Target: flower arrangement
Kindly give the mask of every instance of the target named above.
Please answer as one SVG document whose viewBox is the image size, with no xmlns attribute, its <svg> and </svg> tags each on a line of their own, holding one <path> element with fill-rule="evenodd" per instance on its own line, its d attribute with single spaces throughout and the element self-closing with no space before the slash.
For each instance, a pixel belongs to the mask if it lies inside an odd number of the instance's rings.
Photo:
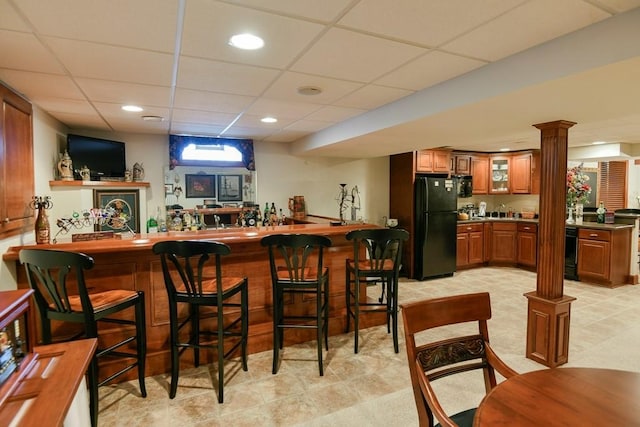
<svg viewBox="0 0 640 427">
<path fill-rule="evenodd" d="M 582 163 L 567 170 L 566 184 L 567 190 L 566 202 L 568 206 L 575 206 L 576 203 L 581 203 L 583 204 L 588 202 L 588 197 L 592 190 L 592 189 L 588 182 L 589 178 L 587 174 L 582 171 L 583 165 Z"/>
</svg>

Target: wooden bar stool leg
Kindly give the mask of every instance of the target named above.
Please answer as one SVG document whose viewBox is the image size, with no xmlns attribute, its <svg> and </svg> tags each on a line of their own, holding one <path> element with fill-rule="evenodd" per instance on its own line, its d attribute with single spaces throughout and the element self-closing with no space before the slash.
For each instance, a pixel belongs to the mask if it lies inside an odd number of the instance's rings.
<svg viewBox="0 0 640 427">
<path fill-rule="evenodd" d="M 145 308 L 144 293 L 140 292 L 139 293 L 138 301 L 135 306 L 136 332 L 136 337 L 138 361 L 138 378 L 142 398 L 147 396 L 145 381 L 146 351 L 146 331 Z"/>
</svg>

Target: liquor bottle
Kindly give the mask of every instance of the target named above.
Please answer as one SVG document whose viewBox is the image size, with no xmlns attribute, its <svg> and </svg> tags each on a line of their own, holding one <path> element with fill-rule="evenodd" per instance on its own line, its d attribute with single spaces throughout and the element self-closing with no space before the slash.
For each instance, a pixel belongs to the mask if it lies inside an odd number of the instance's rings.
<svg viewBox="0 0 640 427">
<path fill-rule="evenodd" d="M 599 207 L 598 207 L 596 211 L 597 215 L 597 223 L 605 223 L 605 217 L 606 209 L 603 201 L 600 201 Z"/>
<path fill-rule="evenodd" d="M 147 222 L 147 233 L 157 233 L 158 231 L 158 225 L 157 221 L 154 216 L 150 216 Z"/>
<path fill-rule="evenodd" d="M 166 219 L 161 213 L 159 205 L 157 208 L 157 213 L 156 217 L 158 224 L 158 231 L 161 232 L 167 232 L 167 228 Z"/>
<path fill-rule="evenodd" d="M 193 219 L 191 225 L 191 229 L 192 231 L 196 231 L 200 229 L 201 225 L 200 222 L 200 215 L 197 208 L 194 208 Z"/>
<path fill-rule="evenodd" d="M 276 211 L 275 203 L 272 202 L 271 207 L 269 213 L 269 221 L 271 226 L 274 226 L 278 224 L 277 209 Z"/>
<path fill-rule="evenodd" d="M 46 211 L 44 206 L 40 205 L 38 208 L 38 213 L 35 226 L 35 230 L 36 244 L 50 244 L 50 227 Z"/>
<path fill-rule="evenodd" d="M 260 208 L 258 206 L 256 213 L 256 226 L 258 227 L 263 225 L 263 220 Z"/>
<path fill-rule="evenodd" d="M 269 210 L 268 201 L 267 203 L 266 201 L 265 206 L 263 213 L 263 224 L 264 226 L 268 226 L 269 224 Z"/>
<path fill-rule="evenodd" d="M 283 212 L 282 208 L 280 208 L 279 211 L 279 225 L 286 225 L 286 218 L 284 213 Z"/>
</svg>

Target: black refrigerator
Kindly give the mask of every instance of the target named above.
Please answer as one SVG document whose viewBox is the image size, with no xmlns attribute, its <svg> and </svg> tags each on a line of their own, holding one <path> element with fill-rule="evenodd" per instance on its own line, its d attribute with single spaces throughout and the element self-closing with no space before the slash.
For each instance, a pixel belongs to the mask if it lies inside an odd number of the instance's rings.
<svg viewBox="0 0 640 427">
<path fill-rule="evenodd" d="M 456 271 L 457 209 L 457 186 L 454 178 L 421 175 L 416 177 L 415 188 L 415 216 L 416 220 L 415 229 L 415 265 L 414 278 L 420 280 L 431 278 L 450 276 Z"/>
</svg>

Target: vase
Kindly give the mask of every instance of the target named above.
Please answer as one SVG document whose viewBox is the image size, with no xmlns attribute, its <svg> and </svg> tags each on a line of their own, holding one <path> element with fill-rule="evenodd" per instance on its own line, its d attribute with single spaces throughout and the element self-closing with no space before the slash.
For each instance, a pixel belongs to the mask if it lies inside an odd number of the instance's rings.
<svg viewBox="0 0 640 427">
<path fill-rule="evenodd" d="M 568 215 L 566 222 L 568 224 L 574 224 L 575 222 L 573 215 L 574 208 L 571 206 L 567 207 Z"/>
<path fill-rule="evenodd" d="M 583 215 L 584 205 L 581 203 L 577 203 L 575 206 L 575 223 L 579 225 L 583 224 Z"/>
</svg>

